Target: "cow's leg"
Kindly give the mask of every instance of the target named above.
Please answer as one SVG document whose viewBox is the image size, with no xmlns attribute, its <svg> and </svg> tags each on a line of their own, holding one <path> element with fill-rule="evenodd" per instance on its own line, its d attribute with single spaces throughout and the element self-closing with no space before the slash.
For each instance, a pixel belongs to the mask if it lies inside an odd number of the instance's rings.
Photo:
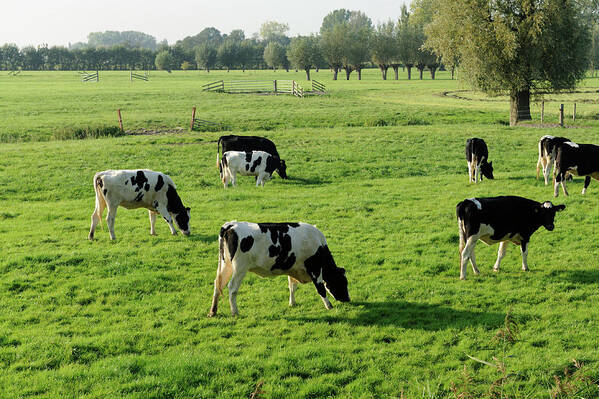
<svg viewBox="0 0 599 399">
<path fill-rule="evenodd" d="M 528 241 L 526 240 L 522 240 L 521 244 L 522 264 L 522 270 L 524 271 L 528 271 L 527 259 L 528 249 Z"/>
<path fill-rule="evenodd" d="M 236 302 L 237 293 L 244 277 L 246 273 L 246 268 L 240 268 L 233 266 L 233 273 L 228 285 L 229 297 L 230 306 L 232 315 L 235 316 L 239 314 Z"/>
<path fill-rule="evenodd" d="M 473 271 L 474 275 L 479 275 L 480 273 L 476 265 L 475 254 L 475 253 L 473 250 L 470 256 L 470 261 Z"/>
<path fill-rule="evenodd" d="M 323 282 L 318 282 L 318 280 L 314 279 L 313 278 L 313 282 L 319 295 L 320 295 L 325 307 L 325 308 L 329 310 L 333 308 L 332 304 L 330 302 L 326 296 L 326 289 Z"/>
<path fill-rule="evenodd" d="M 587 189 L 589 185 L 591 180 L 591 176 L 587 175 L 588 176 L 585 176 L 584 186 L 582 190 L 582 194 L 584 195 L 585 194 Z"/>
<path fill-rule="evenodd" d="M 219 257 L 219 264 L 217 267 L 217 273 L 216 277 L 214 281 L 214 288 L 212 304 L 208 317 L 212 317 L 216 315 L 217 312 L 218 300 L 226 284 L 228 283 L 232 273 L 232 266 L 230 262 L 227 262 Z"/>
<path fill-rule="evenodd" d="M 153 210 L 148 210 L 149 214 L 150 226 L 150 234 L 152 235 L 156 235 L 155 230 L 156 212 L 152 211 Z"/>
<path fill-rule="evenodd" d="M 234 171 L 230 171 L 230 178 L 232 186 L 236 186 L 236 172 Z"/>
<path fill-rule="evenodd" d="M 507 241 L 503 241 L 499 243 L 499 246 L 497 259 L 493 268 L 493 271 L 498 272 L 500 268 L 500 264 L 506 252 L 508 243 Z"/>
<path fill-rule="evenodd" d="M 107 213 L 106 220 L 111 240 L 115 239 L 114 227 L 117 210 L 117 206 L 113 204 L 109 203 L 107 203 L 108 212 Z"/>
<path fill-rule="evenodd" d="M 469 183 L 472 182 L 472 164 L 471 162 L 467 162 L 468 166 Z"/>
<path fill-rule="evenodd" d="M 543 172 L 545 183 L 545 185 L 548 185 L 548 181 L 549 175 L 554 163 L 554 159 L 551 155 L 548 159 L 544 157 L 543 158 Z"/>
<path fill-rule="evenodd" d="M 168 225 L 170 229 L 172 235 L 177 235 L 177 231 L 174 227 L 172 217 L 168 211 L 165 205 L 160 205 L 157 209 L 158 213 L 161 215 Z"/>
<path fill-rule="evenodd" d="M 262 173 L 259 173 L 257 177 L 256 175 L 256 187 L 265 185 L 263 183 L 263 177 Z"/>
<path fill-rule="evenodd" d="M 466 241 L 466 243 L 461 253 L 461 258 L 460 279 L 462 280 L 466 279 L 466 272 L 467 264 L 471 257 L 474 253 L 474 249 L 476 244 L 477 238 L 476 236 L 470 236 Z"/>
<path fill-rule="evenodd" d="M 96 193 L 96 205 L 94 211 L 91 216 L 91 224 L 90 231 L 88 237 L 89 240 L 93 240 L 95 232 L 96 227 L 101 220 L 102 215 L 106 206 L 105 200 L 100 196 Z"/>
<path fill-rule="evenodd" d="M 294 306 L 296 302 L 295 301 L 295 292 L 298 284 L 298 280 L 295 279 L 290 276 L 288 276 L 288 283 L 290 295 L 289 300 L 289 306 Z"/>
</svg>

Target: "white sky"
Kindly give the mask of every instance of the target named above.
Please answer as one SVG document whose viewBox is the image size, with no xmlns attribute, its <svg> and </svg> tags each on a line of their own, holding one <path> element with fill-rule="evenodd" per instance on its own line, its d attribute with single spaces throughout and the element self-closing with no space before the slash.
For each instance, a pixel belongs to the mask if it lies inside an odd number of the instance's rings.
<svg viewBox="0 0 599 399">
<path fill-rule="evenodd" d="M 87 33 L 110 30 L 136 30 L 155 36 L 158 41 L 165 39 L 171 44 L 187 36 L 195 35 L 206 27 L 213 26 L 225 34 L 234 29 L 243 29 L 247 37 L 258 31 L 261 24 L 267 20 L 288 23 L 290 28 L 289 36 L 318 32 L 323 17 L 331 11 L 340 8 L 364 11 L 375 23 L 398 18 L 402 3 L 410 4 L 410 0 L 369 0 L 365 1 L 351 0 L 207 0 L 19 0 L 0 0 L 0 44 L 15 43 L 20 47 L 45 43 L 50 46 L 87 41 Z"/>
</svg>

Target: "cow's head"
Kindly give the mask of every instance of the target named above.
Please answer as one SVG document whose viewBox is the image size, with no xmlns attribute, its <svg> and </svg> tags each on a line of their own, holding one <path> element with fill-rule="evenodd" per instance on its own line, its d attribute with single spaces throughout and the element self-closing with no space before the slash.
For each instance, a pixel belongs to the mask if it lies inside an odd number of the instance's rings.
<svg viewBox="0 0 599 399">
<path fill-rule="evenodd" d="M 286 166 L 285 161 L 281 159 L 280 161 L 280 165 L 277 171 L 281 178 L 285 179 L 289 178 L 288 177 L 286 173 Z"/>
<path fill-rule="evenodd" d="M 325 287 L 330 294 L 337 300 L 341 302 L 349 302 L 350 300 L 348 289 L 348 283 L 347 279 L 345 275 L 345 269 L 334 266 L 332 267 L 323 269 L 323 278 Z"/>
<path fill-rule="evenodd" d="M 565 209 L 565 205 L 553 205 L 551 202 L 547 201 L 540 204 L 539 208 L 535 209 L 535 213 L 538 215 L 539 221 L 548 231 L 554 230 L 554 218 L 556 213 Z"/>
<path fill-rule="evenodd" d="M 481 171 L 483 175 L 484 176 L 488 179 L 494 179 L 493 173 L 493 169 L 492 162 L 483 162 L 481 165 Z"/>
<path fill-rule="evenodd" d="M 190 207 L 185 207 L 181 211 L 177 213 L 173 213 L 175 223 L 179 230 L 185 235 L 190 235 L 189 219 L 190 221 Z"/>
</svg>

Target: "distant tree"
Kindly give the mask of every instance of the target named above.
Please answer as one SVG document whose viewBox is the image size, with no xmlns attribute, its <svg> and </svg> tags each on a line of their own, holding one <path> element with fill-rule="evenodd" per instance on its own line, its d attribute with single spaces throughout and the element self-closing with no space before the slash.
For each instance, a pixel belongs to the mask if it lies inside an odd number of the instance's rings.
<svg viewBox="0 0 599 399">
<path fill-rule="evenodd" d="M 213 27 L 209 27 L 204 29 L 196 35 L 192 36 L 188 36 L 181 40 L 177 41 L 176 44 L 181 46 L 188 50 L 192 50 L 197 47 L 205 43 L 210 43 L 215 49 L 221 44 L 223 39 L 221 34 L 219 30 Z"/>
<path fill-rule="evenodd" d="M 411 79 L 411 70 L 417 62 L 418 58 L 418 52 L 423 43 L 423 37 L 416 24 L 411 22 L 410 14 L 406 6 L 404 5 L 401 11 L 401 16 L 398 25 L 398 41 L 399 61 L 406 67 L 408 74 L 408 79 Z M 397 80 L 397 70 L 395 70 L 396 78 Z"/>
<path fill-rule="evenodd" d="M 398 51 L 396 36 L 396 25 L 392 20 L 378 25 L 372 36 L 371 46 L 372 60 L 378 66 L 381 71 L 383 80 L 387 80 L 387 71 L 393 62 L 393 61 L 397 59 Z"/>
<path fill-rule="evenodd" d="M 22 61 L 21 54 L 18 47 L 14 44 L 4 44 L 1 49 L 2 51 L 2 65 L 5 70 L 15 70 L 19 69 L 22 65 Z"/>
<path fill-rule="evenodd" d="M 193 68 L 193 65 L 189 62 L 188 61 L 184 61 L 181 65 L 181 70 L 185 71 L 189 70 Z"/>
<path fill-rule="evenodd" d="M 274 21 L 266 21 L 261 25 L 260 30 L 260 36 L 265 43 L 276 42 L 284 46 L 288 45 L 290 41 L 286 34 L 289 30 L 289 26 L 285 23 L 281 23 Z"/>
<path fill-rule="evenodd" d="M 156 68 L 161 70 L 165 70 L 170 73 L 172 69 L 174 69 L 175 64 L 175 60 L 171 53 L 167 51 L 163 50 L 156 55 L 155 62 Z"/>
<path fill-rule="evenodd" d="M 221 65 L 226 66 L 227 72 L 238 64 L 239 49 L 239 45 L 236 41 L 232 40 L 226 40 L 217 48 L 217 57 L 218 61 Z"/>
<path fill-rule="evenodd" d="M 115 31 L 106 31 L 104 32 L 93 32 L 88 34 L 88 46 L 93 47 L 112 47 L 118 45 L 122 45 L 131 48 L 144 48 L 152 50 L 156 50 L 157 48 L 156 38 L 143 32 L 133 31 L 125 31 L 121 32 Z"/>
<path fill-rule="evenodd" d="M 196 48 L 195 57 L 198 68 L 203 68 L 209 73 L 211 69 L 215 67 L 217 60 L 217 50 L 210 42 L 205 42 Z"/>
<path fill-rule="evenodd" d="M 317 40 L 314 36 L 299 36 L 292 39 L 289 47 L 287 51 L 287 57 L 291 65 L 298 69 L 303 69 L 306 73 L 307 80 L 310 81 L 310 70 L 314 65 L 315 58 L 314 54 L 319 52 Z"/>
<path fill-rule="evenodd" d="M 338 9 L 331 12 L 324 17 L 320 29 L 320 34 L 323 35 L 327 32 L 332 31 L 336 26 L 345 24 L 350 20 L 351 11 L 344 9 Z"/>
<path fill-rule="evenodd" d="M 427 27 L 427 46 L 445 59 L 458 59 L 461 70 L 475 87 L 491 95 L 508 94 L 510 98 L 510 125 L 515 125 L 518 121 L 530 119 L 530 94 L 557 90 L 572 89 L 584 76 L 588 63 L 590 40 L 589 26 L 582 9 L 576 0 L 546 0 L 542 2 L 532 2 L 528 0 L 436 0 L 437 9 L 431 22 Z M 448 35 L 460 40 L 449 41 L 444 38 Z M 448 47 L 448 42 L 454 46 Z"/>
<path fill-rule="evenodd" d="M 278 67 L 285 67 L 286 61 L 287 63 L 287 58 L 285 53 L 285 49 L 282 45 L 274 41 L 267 44 L 264 50 L 263 56 L 266 63 L 270 68 L 275 69 Z"/>
<path fill-rule="evenodd" d="M 249 68 L 253 67 L 257 67 L 258 63 L 259 63 L 258 59 L 262 59 L 263 49 L 254 39 L 244 39 L 239 46 L 238 59 L 243 71 Z"/>
<path fill-rule="evenodd" d="M 40 53 L 38 53 L 37 48 L 32 46 L 28 46 L 21 49 L 22 60 L 23 64 L 23 69 L 28 70 L 41 70 L 43 67 L 44 61 Z"/>
<path fill-rule="evenodd" d="M 594 72 L 594 75 L 599 68 L 599 24 L 594 24 L 592 32 L 592 41 L 590 55 L 590 64 L 591 68 Z"/>
<path fill-rule="evenodd" d="M 343 65 L 343 61 L 345 41 L 345 32 L 346 30 L 345 25 L 341 24 L 327 30 L 321 35 L 320 42 L 321 54 L 333 71 L 333 80 L 337 80 L 339 71 Z"/>
</svg>

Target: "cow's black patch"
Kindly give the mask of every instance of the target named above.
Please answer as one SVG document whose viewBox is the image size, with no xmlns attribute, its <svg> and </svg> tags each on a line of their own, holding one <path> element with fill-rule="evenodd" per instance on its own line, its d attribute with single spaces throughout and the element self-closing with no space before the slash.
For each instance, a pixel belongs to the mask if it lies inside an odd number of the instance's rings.
<svg viewBox="0 0 599 399">
<path fill-rule="evenodd" d="M 269 247 L 269 257 L 273 257 L 277 256 L 280 252 L 280 248 L 278 246 L 272 245 L 270 246 Z"/>
<path fill-rule="evenodd" d="M 131 179 L 131 184 L 133 185 L 137 185 L 137 187 L 135 190 L 136 192 L 141 190 L 148 181 L 148 180 L 143 171 L 139 170 L 141 171 L 137 171 L 136 176 L 132 176 Z"/>
<path fill-rule="evenodd" d="M 246 163 L 245 168 L 246 171 L 248 171 L 250 167 L 250 164 L 248 163 Z"/>
<path fill-rule="evenodd" d="M 260 155 L 253 163 L 250 169 L 251 172 L 255 172 L 256 168 L 261 164 L 262 158 Z"/>
<path fill-rule="evenodd" d="M 153 205 L 154 207 L 154 209 L 158 209 L 159 202 L 158 201 L 154 201 Z"/>
<path fill-rule="evenodd" d="M 167 211 L 175 216 L 175 218 L 180 229 L 185 231 L 189 229 L 189 217 L 187 212 L 187 208 L 185 208 L 175 188 L 169 183 L 166 194 L 167 200 Z"/>
<path fill-rule="evenodd" d="M 266 160 L 266 164 L 265 171 L 266 172 L 272 175 L 272 174 L 275 170 L 279 168 L 280 164 L 280 160 L 278 157 L 268 156 Z"/>
<path fill-rule="evenodd" d="M 287 270 L 292 267 L 296 260 L 295 255 L 291 252 L 292 248 L 291 237 L 288 233 L 290 227 L 299 227 L 299 223 L 259 223 L 258 225 L 262 233 L 270 233 L 272 244 L 268 249 L 270 258 L 276 256 L 275 262 L 271 269 L 272 270 L 276 269 Z"/>
<path fill-rule="evenodd" d="M 103 191 L 104 197 L 107 193 L 107 189 L 104 189 Z"/>
<path fill-rule="evenodd" d="M 150 186 L 147 182 L 144 186 L 144 190 L 147 192 L 148 190 L 149 192 Z"/>
<path fill-rule="evenodd" d="M 98 186 L 101 188 L 103 187 L 103 181 L 99 176 L 96 181 Z"/>
<path fill-rule="evenodd" d="M 240 243 L 240 248 L 242 252 L 248 252 L 252 247 L 254 242 L 254 238 L 252 236 L 248 236 L 244 238 L 243 238 Z"/>
<path fill-rule="evenodd" d="M 130 180 L 125 180 L 125 185 L 128 185 L 129 181 Z"/>
<path fill-rule="evenodd" d="M 139 192 L 135 198 L 134 200 L 137 202 L 139 202 L 143 199 L 144 195 L 144 193 L 143 192 Z"/>
<path fill-rule="evenodd" d="M 230 255 L 230 259 L 232 260 L 235 256 L 238 244 L 238 236 L 234 229 L 227 229 L 224 233 L 224 239 L 227 245 Z"/>
<path fill-rule="evenodd" d="M 245 159 L 246 163 L 247 163 L 251 162 L 252 156 L 252 151 L 246 151 L 246 154 Z"/>
<path fill-rule="evenodd" d="M 164 185 L 164 181 L 162 175 L 159 174 L 157 180 L 156 187 L 155 185 L 155 190 L 156 192 L 160 190 L 163 186 Z"/>
</svg>

